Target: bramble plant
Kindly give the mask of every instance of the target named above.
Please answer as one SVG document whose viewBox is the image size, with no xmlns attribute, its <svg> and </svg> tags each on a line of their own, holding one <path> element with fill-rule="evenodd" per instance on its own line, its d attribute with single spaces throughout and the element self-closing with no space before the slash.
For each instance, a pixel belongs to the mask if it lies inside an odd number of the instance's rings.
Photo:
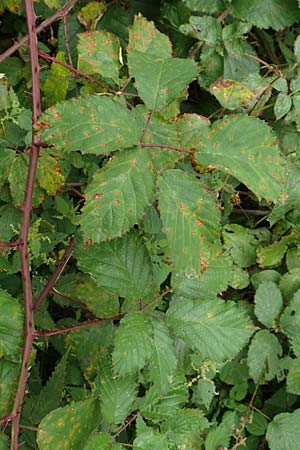
<svg viewBox="0 0 300 450">
<path fill-rule="evenodd" d="M 264 450 L 299 450 L 300 340 L 300 129 L 300 3 L 296 0 L 174 0 L 97 2 L 48 0 L 38 1 L 0 0 L 0 189 L 0 449 L 132 450 Z"/>
</svg>

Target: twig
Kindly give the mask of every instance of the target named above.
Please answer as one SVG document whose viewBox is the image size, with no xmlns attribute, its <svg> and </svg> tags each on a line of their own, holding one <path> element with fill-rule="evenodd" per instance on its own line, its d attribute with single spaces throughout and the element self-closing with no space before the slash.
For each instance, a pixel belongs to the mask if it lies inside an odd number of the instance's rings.
<svg viewBox="0 0 300 450">
<path fill-rule="evenodd" d="M 61 17 L 65 16 L 72 8 L 76 3 L 79 0 L 70 0 L 67 4 L 51 16 L 44 21 L 38 26 L 37 26 L 35 31 L 38 34 L 54 22 Z M 29 34 L 28 34 L 21 39 L 0 55 L 0 63 L 4 61 L 6 58 L 10 56 L 23 45 L 26 44 L 29 39 Z"/>
<path fill-rule="evenodd" d="M 143 148 L 159 148 L 164 149 L 177 151 L 183 153 L 190 154 L 194 154 L 195 152 L 195 150 L 190 150 L 185 148 L 174 146 L 173 146 L 166 144 L 160 144 L 151 143 L 147 144 L 140 144 L 140 147 Z"/>
<path fill-rule="evenodd" d="M 34 311 L 32 312 L 36 312 L 44 300 L 50 292 L 64 269 L 72 253 L 75 243 L 75 239 L 73 238 L 66 249 L 64 255 L 58 264 L 52 275 L 48 281 L 46 285 L 39 296 L 32 309 Z"/>
<path fill-rule="evenodd" d="M 245 214 L 257 216 L 266 216 L 271 212 L 268 210 L 261 210 L 249 209 L 237 208 L 233 208 L 232 212 L 240 214 Z"/>
<path fill-rule="evenodd" d="M 0 247 L 11 248 L 19 247 L 20 243 L 19 239 L 18 241 L 12 242 L 8 242 L 0 241 Z"/>
<path fill-rule="evenodd" d="M 50 336 L 57 335 L 65 333 L 74 331 L 78 329 L 86 328 L 108 322 L 113 322 L 121 319 L 124 317 L 125 313 L 121 314 L 120 314 L 113 317 L 101 319 L 80 324 L 78 324 L 51 331 L 41 332 L 43 331 L 38 331 L 34 332 L 34 337 L 44 337 L 46 338 Z"/>
<path fill-rule="evenodd" d="M 31 282 L 30 265 L 28 255 L 28 236 L 32 206 L 32 201 L 36 171 L 39 154 L 39 136 L 33 132 L 32 143 L 29 158 L 29 165 L 26 185 L 25 198 L 23 206 L 23 215 L 19 243 L 19 247 L 21 263 L 21 268 L 23 285 L 25 317 L 25 338 L 22 362 L 18 386 L 16 393 L 12 412 L 13 418 L 12 417 L 11 443 L 10 450 L 18 450 L 19 445 L 18 440 L 21 410 L 24 397 L 28 373 L 29 362 L 31 354 L 34 337 L 33 332 L 34 328 L 34 324 L 32 308 L 32 302 L 33 298 Z M 35 24 L 36 18 L 32 0 L 25 0 L 25 6 L 29 36 L 30 54 L 32 85 L 32 120 L 35 125 L 41 114 L 40 88 L 39 75 L 38 48 L 36 29 Z"/>
<path fill-rule="evenodd" d="M 107 86 L 103 83 L 101 81 L 97 80 L 89 75 L 75 68 L 71 65 L 61 61 L 54 57 L 49 55 L 42 51 L 39 51 L 39 55 L 41 58 L 54 63 L 60 65 L 65 68 L 66 68 L 72 72 L 77 76 L 81 76 L 89 81 L 98 85 L 102 88 L 105 89 L 109 92 L 115 94 L 115 91 L 111 89 L 107 89 Z"/>
<path fill-rule="evenodd" d="M 77 305 L 82 307 L 86 307 L 86 306 L 83 302 L 79 300 L 68 296 L 62 293 L 55 288 L 53 287 L 50 292 L 58 297 L 62 298 L 64 300 L 68 301 L 68 302 L 77 304 Z"/>
<path fill-rule="evenodd" d="M 150 307 L 155 303 L 163 298 L 164 296 L 173 291 L 173 289 L 171 288 L 169 288 L 167 289 L 159 295 L 157 296 L 151 301 L 147 304 L 143 306 L 143 307 L 139 310 L 144 311 Z"/>
<path fill-rule="evenodd" d="M 141 137 L 140 139 L 140 143 L 143 144 L 145 137 L 151 121 L 154 111 L 153 110 L 149 113 L 146 124 Z"/>
<path fill-rule="evenodd" d="M 136 412 L 132 417 L 128 419 L 122 427 L 118 430 L 116 434 L 115 433 L 113 437 L 115 440 L 117 436 L 118 437 L 121 433 L 123 431 L 138 417 L 138 415 Z"/>
</svg>

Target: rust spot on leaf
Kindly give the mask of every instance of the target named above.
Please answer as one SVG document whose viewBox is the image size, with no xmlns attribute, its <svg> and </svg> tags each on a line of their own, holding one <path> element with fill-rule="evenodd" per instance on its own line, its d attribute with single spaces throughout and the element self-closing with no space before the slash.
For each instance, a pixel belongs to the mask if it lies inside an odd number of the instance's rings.
<svg viewBox="0 0 300 450">
<path fill-rule="evenodd" d="M 104 195 L 102 193 L 98 193 L 94 195 L 93 198 L 94 201 L 98 200 Z"/>
<path fill-rule="evenodd" d="M 115 200 L 114 203 L 115 205 L 119 205 L 120 204 L 120 200 Z"/>
<path fill-rule="evenodd" d="M 179 204 L 179 209 L 184 210 L 185 209 L 185 205 L 182 203 Z"/>
<path fill-rule="evenodd" d="M 197 222 L 197 226 L 199 227 L 203 225 L 203 222 L 202 224 L 201 220 L 198 219 Z"/>
</svg>

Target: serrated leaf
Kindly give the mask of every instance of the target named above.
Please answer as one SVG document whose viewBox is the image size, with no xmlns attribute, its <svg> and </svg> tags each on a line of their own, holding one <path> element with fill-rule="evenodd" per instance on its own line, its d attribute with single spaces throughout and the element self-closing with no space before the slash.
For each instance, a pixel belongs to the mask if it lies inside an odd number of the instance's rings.
<svg viewBox="0 0 300 450">
<path fill-rule="evenodd" d="M 215 450 L 219 447 L 228 447 L 230 442 L 230 438 L 233 434 L 237 419 L 236 412 L 225 412 L 224 416 L 220 425 L 213 429 L 209 431 L 205 441 L 205 450 Z"/>
<path fill-rule="evenodd" d="M 293 413 L 282 413 L 275 416 L 272 421 L 268 426 L 266 436 L 268 442 L 271 450 L 295 450 L 299 446 L 300 438 L 300 430 L 299 426 L 300 416 L 300 409 L 296 409 Z"/>
<path fill-rule="evenodd" d="M 187 86 L 196 76 L 198 71 L 196 65 L 192 60 L 175 58 L 159 59 L 150 55 L 133 49 L 128 55 L 128 62 L 130 75 L 135 78 L 135 84 L 139 95 L 142 99 L 147 107 L 152 110 L 160 110 L 172 103 L 176 98 L 181 96 Z"/>
<path fill-rule="evenodd" d="M 219 11 L 221 12 L 225 7 L 225 5 L 224 0 L 209 0 L 209 2 L 206 0 L 184 0 L 184 2 L 191 11 L 197 13 L 202 12 L 200 13 L 206 12 L 210 13 Z"/>
<path fill-rule="evenodd" d="M 166 391 L 171 381 L 176 368 L 177 362 L 174 343 L 171 337 L 168 329 L 164 322 L 152 319 L 153 333 L 153 350 L 149 365 L 150 378 L 153 383 L 162 393 Z"/>
<path fill-rule="evenodd" d="M 220 212 L 218 208 L 218 204 L 213 194 L 207 191 L 206 187 L 193 176 L 186 173 L 180 170 L 174 169 L 163 173 L 158 182 L 159 192 L 159 205 L 164 228 L 171 250 L 171 254 L 175 265 L 176 271 L 188 272 L 197 275 L 204 272 L 209 264 L 209 249 L 216 240 L 219 241 L 220 229 Z"/>
<path fill-rule="evenodd" d="M 133 450 L 169 450 L 170 448 L 168 439 L 162 434 L 154 430 L 150 429 L 149 430 L 143 433 L 142 433 L 136 438 L 135 439 L 133 443 Z"/>
<path fill-rule="evenodd" d="M 271 281 L 263 281 L 259 286 L 256 292 L 255 297 L 255 307 L 254 312 L 259 321 L 267 327 L 272 327 L 275 319 L 279 316 L 283 303 L 281 292 L 275 283 Z"/>
<path fill-rule="evenodd" d="M 196 16 L 192 15 L 189 20 L 189 24 L 184 24 L 179 27 L 180 31 L 185 34 L 204 42 L 209 46 L 214 47 L 218 50 L 220 47 L 222 39 L 222 27 L 219 21 L 215 17 L 211 16 L 204 16 L 206 15 Z"/>
<path fill-rule="evenodd" d="M 224 108 L 231 110 L 237 109 L 247 105 L 254 98 L 254 94 L 246 85 L 235 80 L 218 79 L 211 87 L 211 90 L 213 94 Z"/>
<path fill-rule="evenodd" d="M 23 329 L 23 315 L 21 306 L 19 302 L 2 289 L 0 289 L 0 304 L 1 308 L 0 323 L 0 358 L 6 357 L 5 358 L 13 362 L 20 362 L 22 353 Z"/>
<path fill-rule="evenodd" d="M 59 448 L 66 450 L 73 450 L 76 448 L 83 448 L 90 435 L 100 422 L 99 407 L 97 399 L 89 399 L 82 401 L 73 403 L 65 407 L 56 409 L 49 413 L 41 422 L 38 428 L 37 437 L 37 442 L 40 450 L 56 450 Z"/>
<path fill-rule="evenodd" d="M 15 152 L 9 149 L 1 149 L 0 156 L 0 186 L 1 188 L 6 181 L 7 181 L 10 171 L 11 165 L 12 165 L 15 158 Z"/>
<path fill-rule="evenodd" d="M 117 238 L 107 243 L 95 244 L 87 247 L 77 248 L 75 254 L 78 260 L 78 267 L 84 272 L 89 273 L 99 286 L 109 289 L 123 297 L 133 299 L 147 298 L 150 295 L 155 296 L 156 288 L 154 280 L 152 265 L 148 252 L 141 237 L 137 231 L 132 231 L 119 238 Z"/>
<path fill-rule="evenodd" d="M 209 421 L 204 417 L 204 413 L 198 409 L 191 409 L 185 408 L 176 412 L 173 416 L 166 419 L 162 425 L 162 430 L 170 440 L 174 441 L 178 448 L 183 448 L 185 444 L 189 450 L 199 449 L 202 442 L 202 440 L 199 434 L 209 428 Z"/>
<path fill-rule="evenodd" d="M 139 14 L 140 15 L 135 16 L 134 23 L 129 30 L 129 41 L 128 45 L 127 50 L 129 54 L 135 50 L 151 55 L 156 58 L 167 58 L 171 57 L 172 48 L 171 46 L 170 39 L 164 34 L 157 30 L 152 21 L 148 21 L 143 17 Z"/>
<path fill-rule="evenodd" d="M 159 389 L 155 386 L 150 387 L 141 401 L 140 406 L 140 412 L 143 417 L 153 420 L 160 420 L 167 419 L 173 416 L 188 399 L 188 390 L 185 376 L 178 372 L 174 377 L 167 391 L 162 395 Z"/>
<path fill-rule="evenodd" d="M 272 28 L 276 30 L 280 30 L 291 25 L 299 20 L 300 16 L 300 11 L 296 0 L 284 0 L 284 3 L 280 0 L 269 0 L 265 1 L 257 0 L 253 0 L 250 2 L 246 2 L 243 0 L 233 0 L 230 5 L 230 13 L 234 16 L 242 20 L 246 20 L 259 28 Z"/>
<path fill-rule="evenodd" d="M 36 175 L 38 184 L 42 188 L 46 191 L 48 195 L 53 196 L 64 186 L 65 179 L 62 173 L 61 174 L 61 169 L 56 159 L 49 154 L 42 151 L 39 157 L 37 171 Z"/>
<path fill-rule="evenodd" d="M 118 377 L 114 376 L 111 370 L 105 362 L 102 363 L 100 358 L 100 365 L 97 378 L 96 379 L 96 385 L 99 391 L 101 411 L 103 416 L 108 424 L 121 424 L 126 418 L 133 411 L 138 387 L 135 375 L 134 376 Z"/>
<path fill-rule="evenodd" d="M 290 110 L 292 106 L 292 100 L 290 96 L 285 93 L 281 92 L 280 92 L 277 97 L 275 102 L 274 109 L 274 113 L 277 120 L 278 120 L 285 116 Z"/>
<path fill-rule="evenodd" d="M 3 417 L 11 412 L 13 405 L 15 394 L 18 385 L 18 381 L 20 366 L 21 365 L 3 358 L 0 358 L 0 413 L 1 417 Z"/>
<path fill-rule="evenodd" d="M 66 368 L 68 353 L 66 352 L 56 366 L 46 384 L 42 389 L 40 393 L 34 396 L 27 398 L 25 401 L 23 412 L 27 420 L 34 424 L 38 424 L 44 416 L 59 406 L 65 386 Z"/>
<path fill-rule="evenodd" d="M 79 34 L 77 47 L 78 53 L 78 69 L 87 74 L 99 74 L 105 78 L 110 78 L 117 82 L 119 81 L 119 70 L 121 66 L 119 59 L 120 43 L 118 37 L 111 33 L 102 30 L 100 31 L 88 32 Z"/>
<path fill-rule="evenodd" d="M 167 322 L 177 336 L 181 337 L 189 346 L 199 351 L 202 357 L 221 362 L 235 357 L 240 350 L 244 347 L 253 333 L 254 329 L 249 319 L 244 312 L 240 305 L 230 301 L 226 302 L 221 300 L 194 301 L 185 299 L 173 299 L 167 314 Z"/>
<path fill-rule="evenodd" d="M 20 210 L 9 204 L 6 204 L 0 207 L 0 240 L 6 242 L 10 241 L 11 238 L 16 235 L 16 231 L 20 229 L 22 216 Z"/>
<path fill-rule="evenodd" d="M 209 264 L 205 271 L 196 277 L 192 276 L 187 276 L 190 275 L 182 272 L 175 273 L 172 277 L 172 286 L 174 287 L 176 294 L 186 298 L 192 298 L 196 299 L 203 298 L 213 298 L 218 294 L 226 290 L 232 279 L 233 273 L 233 263 L 231 257 L 223 252 L 223 251 L 219 243 L 211 249 L 209 257 Z"/>
<path fill-rule="evenodd" d="M 279 282 L 279 287 L 281 291 L 284 300 L 290 301 L 290 300 L 293 296 L 300 288 L 300 268 L 294 268 L 280 277 Z"/>
<path fill-rule="evenodd" d="M 208 410 L 213 398 L 216 394 L 215 385 L 213 381 L 209 379 L 199 379 L 197 383 L 193 389 L 193 399 L 194 403 L 202 408 L 204 404 L 204 407 Z"/>
<path fill-rule="evenodd" d="M 147 153 L 142 150 L 130 150 L 130 151 L 119 153 L 101 169 L 95 173 L 93 180 L 88 186 L 86 193 L 86 202 L 79 220 L 82 229 L 86 240 L 90 239 L 96 243 L 114 238 L 122 235 L 136 224 L 140 223 L 146 207 L 153 202 L 154 192 L 154 175 L 151 169 L 152 165 L 151 160 Z"/>
<path fill-rule="evenodd" d="M 112 357 L 115 372 L 121 376 L 124 376 L 130 374 L 135 374 L 140 369 L 150 360 L 153 350 L 153 331 L 151 325 L 150 319 L 141 312 L 133 312 L 128 314 L 121 320 L 119 328 L 116 332 Z"/>
<path fill-rule="evenodd" d="M 285 178 L 284 161 L 279 151 L 276 137 L 266 123 L 256 118 L 243 115 L 228 116 L 214 123 L 208 132 L 204 136 L 205 130 L 203 130 L 203 137 L 194 156 L 197 161 L 204 166 L 212 165 L 225 172 L 232 175 L 251 189 L 259 199 L 262 197 L 269 201 L 276 201 L 282 191 Z"/>
<path fill-rule="evenodd" d="M 289 304 L 284 310 L 280 318 L 280 325 L 282 332 L 286 334 L 289 338 L 298 337 L 300 328 L 300 290 L 297 290 Z"/>
<path fill-rule="evenodd" d="M 292 365 L 287 376 L 287 386 L 286 388 L 288 393 L 294 394 L 296 395 L 300 395 L 300 358 L 296 358 L 292 360 Z"/>
<path fill-rule="evenodd" d="M 287 235 L 289 236 L 285 236 L 278 241 L 275 241 L 267 247 L 259 246 L 257 250 L 257 254 L 258 258 L 257 261 L 262 268 L 272 267 L 276 267 L 280 266 L 282 260 L 288 248 L 288 244 L 296 238 L 292 235 Z"/>
<path fill-rule="evenodd" d="M 134 115 L 119 101 L 107 96 L 92 96 L 87 95 L 77 98 L 73 98 L 48 109 L 42 115 L 37 126 L 40 131 L 43 141 L 53 145 L 68 152 L 80 150 L 83 153 L 107 154 L 111 151 L 123 148 L 128 148 L 138 144 L 142 130 L 138 129 Z"/>
<path fill-rule="evenodd" d="M 282 354 L 282 348 L 276 336 L 272 334 L 267 330 L 258 331 L 253 338 L 249 347 L 247 363 L 249 368 L 249 373 L 255 382 L 262 384 L 273 379 L 279 370 L 279 358 Z"/>
</svg>

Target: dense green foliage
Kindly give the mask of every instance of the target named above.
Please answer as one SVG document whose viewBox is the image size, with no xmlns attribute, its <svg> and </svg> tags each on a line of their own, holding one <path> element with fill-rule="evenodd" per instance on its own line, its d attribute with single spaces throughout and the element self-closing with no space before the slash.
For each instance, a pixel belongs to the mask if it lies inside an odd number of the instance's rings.
<svg viewBox="0 0 300 450">
<path fill-rule="evenodd" d="M 31 164 L 32 133 L 39 138 L 39 157 L 34 186 L 28 244 L 34 306 L 34 331 L 26 391 L 22 404 L 19 441 L 23 449 L 116 450 L 199 450 L 242 449 L 300 450 L 299 422 L 300 370 L 300 40 L 300 3 L 295 0 L 135 0 L 107 2 L 77 1 L 65 16 L 39 34 L 41 95 L 43 113 L 32 129 L 30 53 L 26 44 L 0 63 L 0 412 L 1 422 L 0 449 L 8 450 L 16 394 L 26 338 L 23 325 L 26 306 L 24 271 L 18 250 L 28 169 Z M 17 0 L 0 0 L 1 53 L 27 33 L 25 6 Z M 39 23 L 50 17 L 66 3 L 59 0 L 45 0 L 34 4 Z M 76 240 L 70 259 L 64 257 Z M 44 287 L 50 286 L 48 295 L 43 298 Z"/>
</svg>

